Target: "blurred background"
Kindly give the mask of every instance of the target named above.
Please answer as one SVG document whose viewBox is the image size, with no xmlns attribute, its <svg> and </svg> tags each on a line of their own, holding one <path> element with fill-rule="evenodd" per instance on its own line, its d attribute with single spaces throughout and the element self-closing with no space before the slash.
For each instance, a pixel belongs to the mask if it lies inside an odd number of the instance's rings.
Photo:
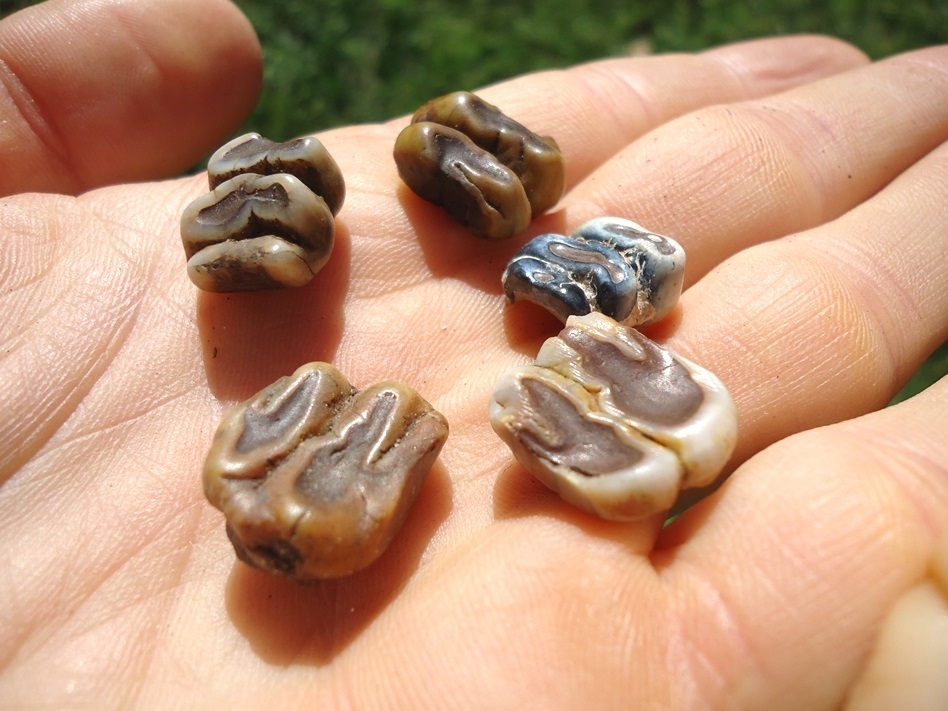
<svg viewBox="0 0 948 711">
<path fill-rule="evenodd" d="M 473 89 L 511 76 L 535 70 L 562 67 L 606 56 L 698 50 L 722 43 L 764 35 L 807 32 L 829 34 L 852 42 L 873 58 L 948 41 L 948 0 L 757 0 L 754 4 L 737 0 L 411 0 L 235 0 L 255 26 L 265 51 L 265 74 L 262 98 L 244 128 L 279 140 L 344 124 L 380 121 L 411 112 L 429 98 L 458 89 Z M 897 399 L 913 394 L 948 372 L 947 343 L 936 352 Z M 36 0 L 0 0 L 0 16 L 34 4 Z"/>
<path fill-rule="evenodd" d="M 702 0 L 407 0 L 237 0 L 258 31 L 267 53 L 264 97 L 250 123 L 274 139 L 338 125 L 385 119 L 412 111 L 431 97 L 458 89 L 473 89 L 523 72 L 566 66 L 600 57 L 649 52 L 690 51 L 745 38 L 787 32 L 822 32 L 850 40 L 875 59 L 917 47 L 948 42 L 948 0 Z"/>
<path fill-rule="evenodd" d="M 275 139 L 338 125 L 381 120 L 408 113 L 433 96 L 462 88 L 471 90 L 517 74 L 629 53 L 690 51 L 740 39 L 779 33 L 820 32 L 847 39 L 875 58 L 923 46 L 948 42 L 948 0 L 758 0 L 752 3 L 728 0 L 437 0 L 237 0 L 260 34 L 267 55 L 264 97 L 250 122 L 258 131 Z"/>
<path fill-rule="evenodd" d="M 854 43 L 873 58 L 948 41 L 948 0 L 687 0 L 374 0 L 235 0 L 256 28 L 266 52 L 264 95 L 247 125 L 275 140 L 345 124 L 378 121 L 413 111 L 428 98 L 457 89 L 471 89 L 528 71 L 566 66 L 595 58 L 633 53 L 690 51 L 761 35 L 809 32 L 833 35 Z M 0 15 L 34 4 L 36 0 L 0 0 Z"/>
</svg>

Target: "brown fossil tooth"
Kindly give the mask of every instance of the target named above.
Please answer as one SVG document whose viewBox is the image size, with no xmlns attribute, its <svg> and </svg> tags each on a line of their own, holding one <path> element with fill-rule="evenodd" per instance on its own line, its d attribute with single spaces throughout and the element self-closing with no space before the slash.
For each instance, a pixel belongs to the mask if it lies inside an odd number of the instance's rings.
<svg viewBox="0 0 948 711">
<path fill-rule="evenodd" d="M 325 202 L 293 176 L 281 174 L 268 176 L 241 174 L 221 184 L 212 191 L 196 199 L 184 211 L 181 222 L 181 235 L 188 262 L 188 276 L 202 290 L 222 292 L 296 287 L 308 283 L 329 259 L 334 241 L 334 224 L 331 212 Z"/>
<path fill-rule="evenodd" d="M 275 382 L 229 412 L 219 426 L 204 466 L 203 481 L 206 498 L 224 513 L 229 536 L 240 559 L 257 568 L 305 582 L 348 575 L 369 566 L 384 552 L 404 521 L 429 470 L 447 438 L 448 427 L 446 419 L 409 386 L 386 381 L 357 392 L 334 366 L 316 361 Z"/>
</svg>

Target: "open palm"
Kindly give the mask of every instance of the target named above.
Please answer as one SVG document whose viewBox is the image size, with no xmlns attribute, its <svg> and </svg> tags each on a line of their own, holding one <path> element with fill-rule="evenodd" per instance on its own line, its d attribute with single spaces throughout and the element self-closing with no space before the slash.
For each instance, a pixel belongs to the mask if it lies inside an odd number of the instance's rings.
<svg viewBox="0 0 948 711">
<path fill-rule="evenodd" d="M 851 47 L 821 37 L 776 39 L 721 48 L 701 55 L 619 59 L 521 78 L 483 90 L 481 95 L 538 133 L 555 136 L 567 160 L 567 196 L 516 240 L 492 244 L 475 238 L 400 184 L 390 150 L 404 120 L 320 134 L 348 182 L 333 255 L 311 284 L 298 290 L 230 295 L 198 293 L 186 276 L 177 223 L 186 204 L 207 189 L 204 176 L 143 183 L 175 174 L 223 141 L 250 108 L 259 86 L 259 49 L 244 19 L 224 0 L 149 0 L 84 3 L 75 0 L 43 4 L 0 23 L 2 191 L 0 219 L 0 706 L 116 708 L 838 708 L 863 670 L 888 612 L 904 592 L 938 571 L 938 543 L 948 530 L 948 381 L 906 403 L 874 414 L 948 333 L 948 79 L 948 48 L 935 48 L 870 65 Z M 651 334 L 722 377 L 738 403 L 741 435 L 728 484 L 666 528 L 658 519 L 630 525 L 603 522 L 571 509 L 518 466 L 487 423 L 487 398 L 504 370 L 530 360 L 559 324 L 531 305 L 504 306 L 499 273 L 523 240 L 542 231 L 565 232 L 601 214 L 623 216 L 680 240 L 689 255 L 688 287 L 674 316 Z M 451 434 L 401 533 L 378 563 L 350 577 L 304 587 L 236 563 L 221 517 L 203 498 L 199 473 L 214 429 L 227 406 L 314 359 L 333 362 L 358 388 L 392 377 L 413 386 L 450 420 Z"/>
</svg>

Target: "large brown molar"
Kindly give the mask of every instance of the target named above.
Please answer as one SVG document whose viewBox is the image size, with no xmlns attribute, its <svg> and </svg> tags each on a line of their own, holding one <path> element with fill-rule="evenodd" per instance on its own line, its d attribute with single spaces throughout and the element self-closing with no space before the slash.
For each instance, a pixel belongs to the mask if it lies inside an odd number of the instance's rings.
<svg viewBox="0 0 948 711">
<path fill-rule="evenodd" d="M 526 227 L 531 218 L 530 206 L 522 184 L 514 173 L 460 132 L 432 123 L 416 123 L 403 130 L 397 138 L 394 154 L 402 178 L 416 194 L 428 201 L 443 207 L 453 219 L 468 227 L 475 234 L 492 239 L 502 239 L 512 236 Z"/>
<path fill-rule="evenodd" d="M 565 180 L 563 159 L 556 141 L 550 136 L 540 136 L 502 113 L 498 108 L 472 93 L 459 91 L 429 101 L 417 110 L 411 119 L 413 123 L 429 122 L 457 130 L 512 171 L 522 183 L 534 217 L 554 206 L 562 194 Z"/>
<path fill-rule="evenodd" d="M 490 424 L 528 471 L 572 504 L 609 520 L 631 521 L 670 510 L 682 489 L 711 484 L 724 467 L 735 446 L 737 433 L 736 408 L 725 387 L 713 374 L 651 341 L 641 333 L 595 311 L 585 316 L 570 316 L 562 333 L 544 343 L 534 364 L 514 370 L 502 379 L 491 398 Z"/>
<path fill-rule="evenodd" d="M 505 239 L 521 231 L 531 220 L 556 204 L 564 190 L 565 170 L 562 156 L 554 139 L 540 136 L 505 115 L 496 107 L 468 92 L 455 92 L 430 101 L 417 110 L 396 141 L 394 156 L 401 177 L 416 194 L 445 208 L 448 213 L 479 236 L 491 239 Z"/>
<path fill-rule="evenodd" d="M 203 476 L 205 496 L 226 515 L 227 531 L 239 558 L 252 566 L 304 582 L 344 576 L 367 567 L 382 554 L 400 528 L 448 434 L 445 418 L 411 388 L 396 382 L 383 382 L 358 392 L 333 365 L 317 362 L 303 366 L 290 376 L 284 377 L 233 409 L 221 422 L 206 460 Z"/>
</svg>

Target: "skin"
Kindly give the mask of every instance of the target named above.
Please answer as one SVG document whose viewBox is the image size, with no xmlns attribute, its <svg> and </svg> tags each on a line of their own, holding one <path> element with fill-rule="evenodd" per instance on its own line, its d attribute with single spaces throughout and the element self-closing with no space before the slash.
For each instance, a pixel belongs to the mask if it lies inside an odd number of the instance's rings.
<svg viewBox="0 0 948 711">
<path fill-rule="evenodd" d="M 260 51 L 245 20 L 223 0 L 62 0 L 0 21 L 0 151 L 3 155 L 0 249 L 0 600 L 0 706 L 44 708 L 700 708 L 837 709 L 861 682 L 883 628 L 924 589 L 945 596 L 948 516 L 948 381 L 899 406 L 879 409 L 948 333 L 948 48 L 933 48 L 871 64 L 856 50 L 832 39 L 807 37 L 762 40 L 691 55 L 618 59 L 516 79 L 483 90 L 483 97 L 564 149 L 568 191 L 560 205 L 514 240 L 497 244 L 476 240 L 399 184 L 390 148 L 407 119 L 320 134 L 348 181 L 333 257 L 313 282 L 296 291 L 227 295 L 198 293 L 187 278 L 177 223 L 186 204 L 207 190 L 204 176 L 110 186 L 106 184 L 167 178 L 220 145 L 251 107 L 260 83 Z M 681 307 L 651 334 L 723 378 L 740 410 L 740 437 L 729 481 L 664 530 L 659 519 L 628 525 L 603 522 L 570 508 L 522 471 L 486 422 L 487 400 L 502 371 L 529 360 L 560 325 L 531 304 L 504 305 L 499 274 L 523 240 L 542 231 L 563 232 L 604 213 L 627 217 L 682 242 L 690 261 Z M 226 407 L 312 359 L 331 361 L 359 388 L 389 377 L 411 384 L 450 420 L 451 434 L 402 532 L 379 563 L 352 577 L 305 588 L 237 564 L 219 513 L 203 499 L 199 473 L 214 430 Z"/>
</svg>

